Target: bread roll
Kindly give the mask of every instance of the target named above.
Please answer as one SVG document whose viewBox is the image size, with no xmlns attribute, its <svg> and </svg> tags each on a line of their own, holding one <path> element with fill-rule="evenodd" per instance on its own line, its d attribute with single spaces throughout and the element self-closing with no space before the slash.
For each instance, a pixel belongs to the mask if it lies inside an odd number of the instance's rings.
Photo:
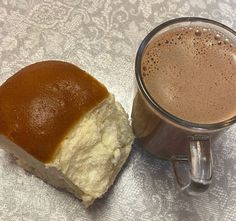
<svg viewBox="0 0 236 221">
<path fill-rule="evenodd" d="M 125 162 L 130 152 L 133 139 L 133 135 L 128 121 L 128 117 L 124 110 L 118 102 L 115 102 L 114 96 L 110 94 L 104 86 L 91 76 L 74 65 L 65 62 L 57 61 L 43 61 L 26 67 L 19 71 L 5 82 L 0 88 L 0 133 L 19 146 L 5 147 L 6 150 L 16 155 L 19 160 L 19 164 L 24 168 L 55 187 L 65 189 L 81 199 L 86 206 L 91 205 L 95 199 L 101 197 L 113 183 L 122 166 Z"/>
</svg>

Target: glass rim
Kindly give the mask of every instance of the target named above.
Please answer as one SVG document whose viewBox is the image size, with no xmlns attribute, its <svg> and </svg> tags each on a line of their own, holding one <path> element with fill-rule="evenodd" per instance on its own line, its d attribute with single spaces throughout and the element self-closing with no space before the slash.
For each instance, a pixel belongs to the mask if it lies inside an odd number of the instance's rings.
<svg viewBox="0 0 236 221">
<path fill-rule="evenodd" d="M 140 90 L 142 94 L 153 109 L 166 118 L 172 122 L 185 128 L 191 129 L 208 130 L 217 130 L 222 129 L 231 125 L 236 122 L 236 116 L 224 121 L 215 123 L 208 124 L 196 123 L 185 120 L 175 116 L 160 106 L 152 97 L 145 86 L 142 78 L 141 63 L 144 50 L 147 45 L 154 36 L 163 29 L 175 24 L 187 22 L 200 22 L 217 26 L 224 29 L 232 34 L 236 37 L 236 32 L 232 29 L 225 25 L 219 22 L 210 19 L 199 17 L 181 17 L 179 18 L 175 18 L 162 23 L 156 27 L 150 32 L 146 36 L 141 43 L 139 47 L 136 55 L 135 64 L 135 74 L 139 90 Z"/>
</svg>

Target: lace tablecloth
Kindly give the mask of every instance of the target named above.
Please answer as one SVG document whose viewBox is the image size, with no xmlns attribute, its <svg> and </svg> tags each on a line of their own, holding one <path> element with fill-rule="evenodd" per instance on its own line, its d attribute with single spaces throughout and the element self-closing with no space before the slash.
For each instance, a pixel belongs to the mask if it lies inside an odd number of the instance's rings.
<svg viewBox="0 0 236 221">
<path fill-rule="evenodd" d="M 172 18 L 184 16 L 199 16 L 214 19 L 236 29 L 236 0 L 116 0 L 96 0 L 92 1 L 80 0 L 46 0 L 42 1 L 30 0 L 1 0 L 0 5 L 0 83 L 24 66 L 37 61 L 49 59 L 56 59 L 65 60 L 78 65 L 102 81 L 130 113 L 132 98 L 135 53 L 141 41 L 150 30 L 162 22 Z M 127 163 L 116 182 L 103 199 L 97 200 L 93 207 L 86 210 L 79 201 L 67 193 L 58 191 L 37 178 L 27 173 L 16 165 L 9 155 L 0 149 L 0 221 L 83 221 L 93 220 L 108 221 L 129 220 L 142 221 L 167 220 L 196 221 L 217 220 L 224 221 L 236 220 L 236 128 L 234 125 L 229 131 L 214 142 L 214 175 L 213 182 L 208 192 L 196 197 L 190 197 L 183 194 L 177 186 L 170 163 L 155 159 L 135 145 Z"/>
</svg>

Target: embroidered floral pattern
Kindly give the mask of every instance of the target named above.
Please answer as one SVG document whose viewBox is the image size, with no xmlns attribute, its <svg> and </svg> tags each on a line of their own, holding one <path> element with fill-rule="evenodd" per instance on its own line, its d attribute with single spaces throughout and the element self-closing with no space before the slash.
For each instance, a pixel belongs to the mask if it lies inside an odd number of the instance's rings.
<svg viewBox="0 0 236 221">
<path fill-rule="evenodd" d="M 236 0 L 140 0 L 41 0 L 1 0 L 0 5 L 0 84 L 15 72 L 26 65 L 40 60 L 53 59 L 65 60 L 78 65 L 102 81 L 123 105 L 129 113 L 131 109 L 134 80 L 134 62 L 137 49 L 140 43 L 147 33 L 160 23 L 169 19 L 182 16 L 199 16 L 214 19 L 236 29 Z M 235 126 L 214 142 L 214 175 L 213 182 L 208 192 L 198 197 L 187 197 L 177 187 L 171 166 L 168 162 L 164 162 L 156 159 L 135 146 L 130 158 L 115 184 L 103 198 L 97 201 L 91 209 L 85 210 L 79 201 L 69 194 L 57 190 L 49 186 L 42 181 L 28 174 L 18 167 L 4 151 L 0 150 L 0 221 L 7 221 L 43 221 L 47 220 L 52 221 L 111 220 L 115 221 L 132 220 L 154 221 L 158 220 L 171 221 L 197 221 L 216 220 L 225 221 L 236 220 L 236 128 Z"/>
</svg>

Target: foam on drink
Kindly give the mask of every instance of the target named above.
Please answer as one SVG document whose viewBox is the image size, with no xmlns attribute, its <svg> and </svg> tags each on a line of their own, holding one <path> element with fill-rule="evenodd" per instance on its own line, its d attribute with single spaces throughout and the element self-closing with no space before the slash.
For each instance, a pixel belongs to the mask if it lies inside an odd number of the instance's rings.
<svg viewBox="0 0 236 221">
<path fill-rule="evenodd" d="M 163 109 L 179 118 L 195 123 L 202 123 L 207 124 L 221 122 L 236 116 L 236 43 L 217 30 L 201 27 L 186 27 L 184 28 L 176 28 L 165 32 L 154 38 L 148 45 L 144 53 L 142 61 L 142 77 L 146 88 L 152 97 Z"/>
</svg>

